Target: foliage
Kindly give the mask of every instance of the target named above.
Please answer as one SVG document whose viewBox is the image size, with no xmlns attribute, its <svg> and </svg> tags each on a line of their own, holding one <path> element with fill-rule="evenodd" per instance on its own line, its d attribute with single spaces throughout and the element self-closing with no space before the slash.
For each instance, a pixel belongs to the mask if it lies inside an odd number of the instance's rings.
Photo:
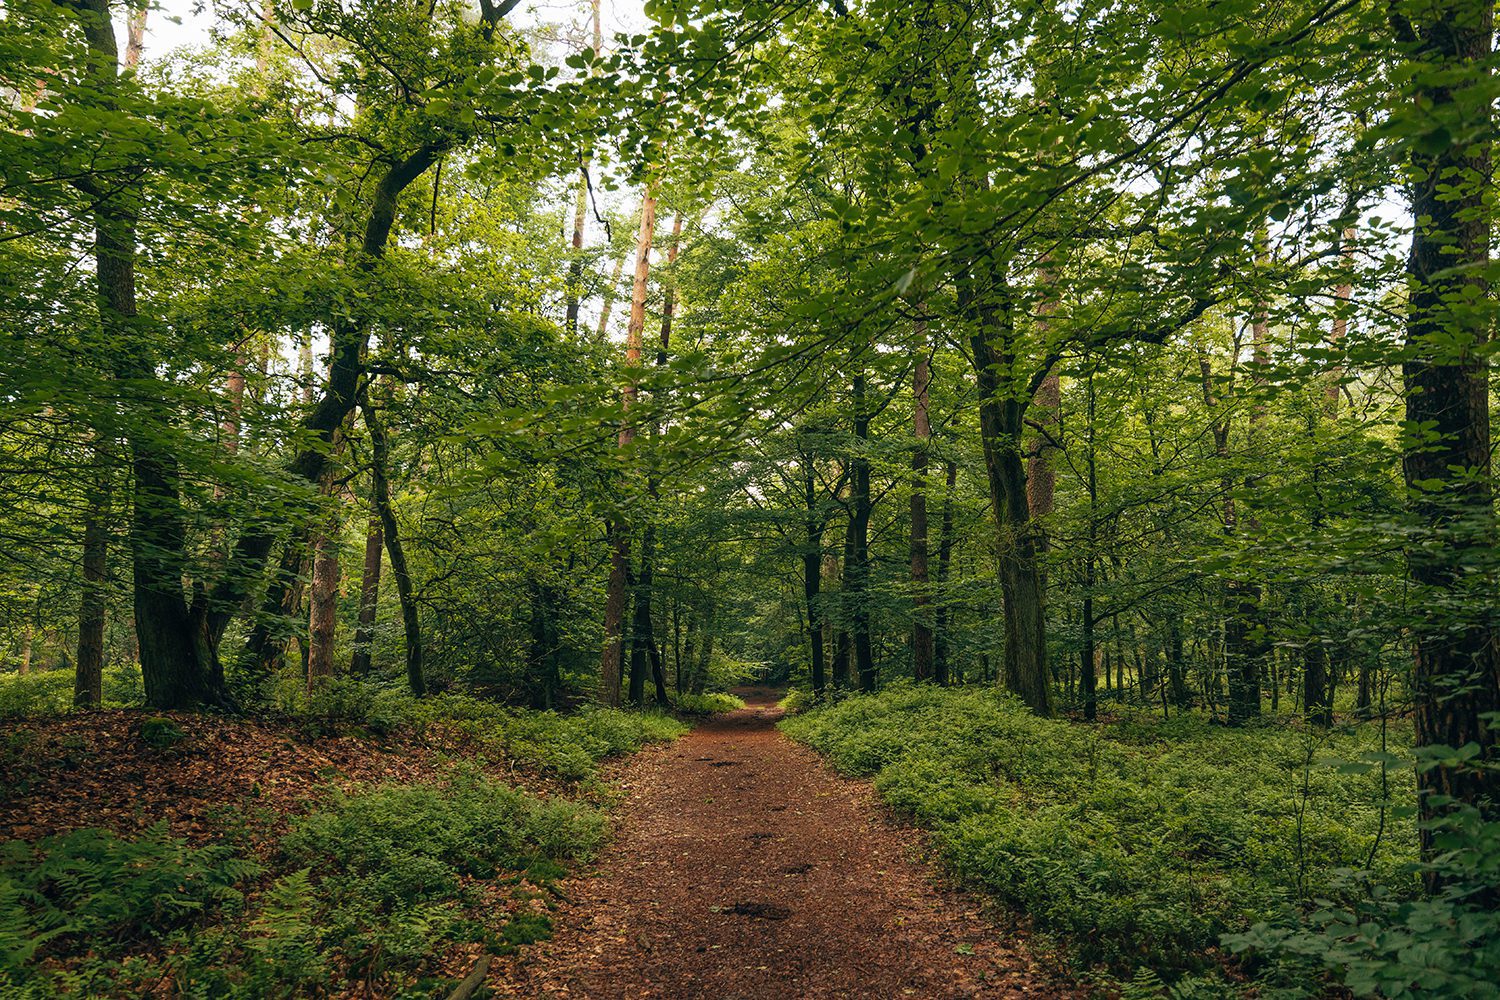
<svg viewBox="0 0 1500 1000">
<path fill-rule="evenodd" d="M 46 670 L 24 674 L 0 674 L 0 720 L 62 714 L 72 710 L 75 678 L 72 670 Z M 123 708 L 140 706 L 142 698 L 141 674 L 138 664 L 128 662 L 111 664 L 103 673 L 103 708 Z"/>
<path fill-rule="evenodd" d="M 739 697 L 723 692 L 714 692 L 702 694 L 689 693 L 678 693 L 675 702 L 676 711 L 687 714 L 709 715 L 733 711 L 745 707 L 745 702 Z"/>
<path fill-rule="evenodd" d="M 134 840 L 91 828 L 30 843 L 18 839 L 0 847 L 0 992 L 24 998 L 143 995 L 168 974 L 184 996 L 247 999 L 313 995 L 346 976 L 422 995 L 436 987 L 433 962 L 456 943 L 475 943 L 503 953 L 548 935 L 547 891 L 567 863 L 590 857 L 604 840 L 607 820 L 599 810 L 564 797 L 541 798 L 485 776 L 486 758 L 574 779 L 593 775 L 600 760 L 683 734 L 686 726 L 666 714 L 587 709 L 570 714 L 517 710 L 460 694 L 422 699 L 347 680 L 285 706 L 322 726 L 458 732 L 469 762 L 435 784 L 391 784 L 323 795 L 310 812 L 294 817 L 277 843 L 195 847 L 168 835 L 162 822 Z M 176 745 L 183 732 L 171 718 L 147 717 L 137 727 L 142 740 L 162 749 Z"/>
<path fill-rule="evenodd" d="M 1373 877 L 1404 898 L 1416 887 L 1408 869 L 1415 852 L 1413 827 L 1383 813 L 1384 798 L 1377 774 L 1341 774 L 1324 760 L 1373 752 L 1379 743 L 1368 730 L 1330 734 L 1279 728 L 1227 730 L 1190 715 L 1164 722 L 1139 715 L 1096 729 L 1038 718 L 996 692 L 897 685 L 875 696 L 857 696 L 785 720 L 784 731 L 824 754 L 842 771 L 872 775 L 883 799 L 931 830 L 945 863 L 965 881 L 1025 910 L 1041 928 L 1060 934 L 1078 961 L 1126 972 L 1142 965 L 1164 975 L 1207 969 L 1220 934 L 1317 898 L 1352 901 L 1342 871 L 1372 861 Z M 1393 796 L 1410 795 L 1409 780 L 1392 774 Z"/>
<path fill-rule="evenodd" d="M 1311 959 L 1338 975 L 1343 985 L 1358 997 L 1379 996 L 1399 1000 L 1418 997 L 1447 996 L 1481 999 L 1500 997 L 1500 912 L 1493 904 L 1500 890 L 1500 823 L 1487 822 L 1471 807 L 1430 822 L 1436 855 L 1416 868 L 1441 886 L 1436 893 L 1418 898 L 1399 893 L 1359 872 L 1346 872 L 1338 896 L 1353 903 L 1342 905 L 1323 897 L 1308 914 L 1288 913 L 1276 920 L 1258 922 L 1246 932 L 1226 936 L 1225 941 L 1235 952 L 1273 959 Z"/>
<path fill-rule="evenodd" d="M 305 686 L 288 679 L 278 686 L 281 710 L 321 730 L 354 727 L 382 735 L 404 729 L 416 732 L 441 731 L 461 736 L 467 748 L 474 753 L 575 780 L 594 774 L 600 760 L 633 752 L 648 742 L 672 739 L 686 731 L 686 727 L 662 712 L 625 712 L 587 705 L 571 713 L 518 709 L 467 694 L 447 693 L 417 700 L 404 690 L 344 677 L 307 692 Z"/>
<path fill-rule="evenodd" d="M 389 786 L 333 799 L 327 806 L 296 821 L 281 845 L 289 865 L 308 878 L 318 901 L 319 948 L 344 955 L 357 975 L 379 982 L 400 971 L 419 972 L 439 942 L 477 941 L 499 948 L 502 927 L 473 922 L 466 910 L 478 901 L 472 883 L 514 872 L 551 872 L 556 862 L 587 857 L 600 845 L 606 828 L 602 814 L 568 801 L 544 801 L 471 773 L 459 772 L 447 786 Z"/>
<path fill-rule="evenodd" d="M 40 968 L 46 958 L 89 958 L 68 991 L 91 992 L 96 976 L 102 983 L 112 963 L 135 947 L 162 942 L 197 923 L 240 908 L 244 883 L 264 871 L 259 863 L 220 847 L 193 848 L 168 834 L 165 823 L 158 823 L 136 839 L 125 839 L 105 831 L 87 829 L 30 843 L 14 840 L 0 846 L 0 977 L 0 985 L 45 996 L 49 977 Z"/>
</svg>

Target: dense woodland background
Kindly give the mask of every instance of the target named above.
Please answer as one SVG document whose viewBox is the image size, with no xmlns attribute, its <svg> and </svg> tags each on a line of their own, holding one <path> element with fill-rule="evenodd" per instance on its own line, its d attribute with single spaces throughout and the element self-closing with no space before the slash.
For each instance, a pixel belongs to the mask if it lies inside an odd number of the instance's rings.
<svg viewBox="0 0 1500 1000">
<path fill-rule="evenodd" d="M 1070 941 L 1079 961 L 1139 990 L 1321 989 L 1324 968 L 1362 994 L 1495 995 L 1500 696 L 1491 448 L 1493 9 L 1475 0 L 1298 0 L 646 3 L 638 34 L 605 33 L 599 2 L 529 13 L 512 1 L 223 0 L 193 10 L 97 0 L 6 0 L 0 17 L 0 712 L 16 717 L 106 706 L 367 715 L 373 699 L 444 692 L 533 709 L 679 705 L 753 677 L 794 687 L 791 730 L 934 829 L 956 869 Z M 211 27 L 199 46 L 153 52 L 156 26 L 177 15 Z"/>
</svg>

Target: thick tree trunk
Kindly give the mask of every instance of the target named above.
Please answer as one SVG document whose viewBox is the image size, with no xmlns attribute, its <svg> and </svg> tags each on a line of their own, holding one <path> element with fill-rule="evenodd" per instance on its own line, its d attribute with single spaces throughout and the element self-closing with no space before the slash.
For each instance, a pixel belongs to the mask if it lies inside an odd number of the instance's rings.
<svg viewBox="0 0 1500 1000">
<path fill-rule="evenodd" d="M 632 621 L 631 630 L 632 644 L 629 679 L 629 700 L 631 704 L 643 705 L 645 700 L 645 682 L 655 644 L 652 602 L 654 582 L 655 526 L 648 522 L 643 529 L 632 606 Z"/>
<path fill-rule="evenodd" d="M 423 664 L 423 646 L 419 613 L 413 584 L 392 505 L 388 478 L 389 444 L 383 424 L 374 409 L 366 402 L 361 408 L 370 437 L 372 453 L 372 493 L 381 522 L 384 539 L 398 593 L 405 637 L 408 686 L 413 694 L 421 698 L 426 692 Z"/>
<path fill-rule="evenodd" d="M 1500 768 L 1496 768 L 1498 726 L 1486 721 L 1500 710 L 1500 667 L 1492 618 L 1496 539 L 1491 473 L 1487 345 L 1495 311 L 1485 268 L 1489 261 L 1491 141 L 1490 57 L 1493 28 L 1493 5 L 1472 0 L 1444 0 L 1424 8 L 1425 20 L 1414 26 L 1398 20 L 1397 28 L 1414 48 L 1419 109 L 1412 118 L 1429 131 L 1412 145 L 1412 213 L 1416 220 L 1408 265 L 1407 359 L 1403 366 L 1407 429 L 1404 466 L 1410 508 L 1423 534 L 1407 549 L 1410 578 L 1429 594 L 1429 613 L 1413 626 L 1415 724 L 1419 746 L 1477 747 L 1485 768 L 1446 765 L 1423 770 L 1418 777 L 1424 815 L 1433 818 L 1452 807 L 1432 802 L 1435 796 L 1500 815 Z"/>
<path fill-rule="evenodd" d="M 1052 709 L 1039 548 L 1039 530 L 1029 511 L 1021 442 L 1023 405 L 1003 392 L 998 379 L 1009 366 L 991 343 L 991 323 L 983 323 L 971 340 L 979 392 L 980 425 L 991 503 L 998 530 L 998 567 L 1003 600 L 1005 639 L 1004 685 L 1040 715 L 1051 715 Z"/>
<path fill-rule="evenodd" d="M 371 516 L 368 523 L 364 554 L 357 627 L 350 670 L 353 676 L 364 676 L 370 673 L 372 663 L 372 647 L 378 611 L 379 593 L 383 564 L 383 528 L 378 512 Z"/>
</svg>

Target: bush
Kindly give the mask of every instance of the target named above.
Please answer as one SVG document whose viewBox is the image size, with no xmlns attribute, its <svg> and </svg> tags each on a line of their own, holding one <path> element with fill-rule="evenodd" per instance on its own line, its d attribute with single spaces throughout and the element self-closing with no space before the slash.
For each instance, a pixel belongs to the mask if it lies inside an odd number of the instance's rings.
<svg viewBox="0 0 1500 1000">
<path fill-rule="evenodd" d="M 381 979 L 398 972 L 417 973 L 442 942 L 483 942 L 498 950 L 507 940 L 490 938 L 484 927 L 468 919 L 465 906 L 475 901 L 468 884 L 514 872 L 555 873 L 557 862 L 591 855 L 602 841 L 606 827 L 604 815 L 573 802 L 541 800 L 473 773 L 460 773 L 448 786 L 392 785 L 334 799 L 327 808 L 297 819 L 282 845 L 288 862 L 315 886 L 320 910 L 322 948 L 346 955 L 361 978 Z M 532 919 L 523 937 L 532 937 L 536 930 Z"/>
<path fill-rule="evenodd" d="M 1500 913 L 1492 903 L 1500 896 L 1500 824 L 1485 821 L 1471 807 L 1431 823 L 1435 857 L 1415 870 L 1435 874 L 1441 887 L 1434 895 L 1415 898 L 1371 882 L 1366 872 L 1344 872 L 1341 897 L 1355 901 L 1343 907 L 1328 900 L 1306 915 L 1291 910 L 1274 920 L 1258 922 L 1247 932 L 1225 936 L 1225 942 L 1233 951 L 1284 962 L 1308 959 L 1335 973 L 1346 988 L 1359 997 L 1380 996 L 1395 999 L 1438 996 L 1493 1000 L 1500 997 Z"/>
<path fill-rule="evenodd" d="M 872 776 L 884 800 L 932 830 L 943 859 L 963 880 L 1025 910 L 1041 928 L 1064 935 L 1076 960 L 1127 974 L 1143 965 L 1168 976 L 1209 968 L 1220 935 L 1321 895 L 1345 898 L 1341 870 L 1363 864 L 1375 844 L 1381 821 L 1381 785 L 1375 773 L 1347 774 L 1317 763 L 1326 757 L 1355 758 L 1377 745 L 1369 732 L 1323 734 L 1293 729 L 1228 730 L 1188 716 L 1165 723 L 1143 717 L 1096 728 L 1042 719 L 997 692 L 898 685 L 877 695 L 855 697 L 784 720 L 784 731 L 824 754 L 842 771 Z M 1400 894 L 1416 885 L 1408 866 L 1416 851 L 1412 824 L 1389 823 L 1374 853 L 1375 878 Z M 1411 795 L 1410 779 L 1392 774 L 1396 795 Z"/>
<path fill-rule="evenodd" d="M 736 696 L 726 693 L 710 693 L 704 694 L 678 693 L 675 708 L 680 712 L 688 714 L 708 715 L 733 711 L 744 708 L 746 703 Z"/>
<path fill-rule="evenodd" d="M 73 670 L 34 671 L 25 675 L 13 674 L 0 675 L 0 719 L 10 719 L 59 715 L 72 711 L 75 679 Z M 104 671 L 102 679 L 103 708 L 137 707 L 143 702 L 144 691 L 139 668 L 134 662 L 108 666 Z"/>
<path fill-rule="evenodd" d="M 628 712 L 589 706 L 570 714 L 512 708 L 468 695 L 446 693 L 417 700 L 403 689 L 382 688 L 355 678 L 338 678 L 309 694 L 298 678 L 278 682 L 276 699 L 279 709 L 323 732 L 353 727 L 386 734 L 404 728 L 419 732 L 455 730 L 475 752 L 575 781 L 596 774 L 600 760 L 636 751 L 645 743 L 676 738 L 687 730 L 680 722 L 660 712 Z"/>
</svg>

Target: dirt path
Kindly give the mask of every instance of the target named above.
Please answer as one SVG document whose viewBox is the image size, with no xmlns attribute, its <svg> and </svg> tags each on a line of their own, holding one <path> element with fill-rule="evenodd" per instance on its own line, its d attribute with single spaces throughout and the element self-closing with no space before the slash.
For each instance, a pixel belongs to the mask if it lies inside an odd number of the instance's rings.
<svg viewBox="0 0 1500 1000">
<path fill-rule="evenodd" d="M 917 836 L 882 820 L 867 785 L 838 778 L 773 728 L 779 713 L 763 692 L 744 710 L 710 720 L 670 747 L 640 755 L 623 771 L 627 797 L 617 835 L 593 873 L 570 881 L 554 940 L 529 949 L 495 989 L 501 996 L 753 1000 L 848 997 L 1064 997 L 1076 995 L 1038 972 L 1021 944 L 983 918 L 975 901 L 934 887 L 930 870 L 916 858 Z"/>
</svg>

